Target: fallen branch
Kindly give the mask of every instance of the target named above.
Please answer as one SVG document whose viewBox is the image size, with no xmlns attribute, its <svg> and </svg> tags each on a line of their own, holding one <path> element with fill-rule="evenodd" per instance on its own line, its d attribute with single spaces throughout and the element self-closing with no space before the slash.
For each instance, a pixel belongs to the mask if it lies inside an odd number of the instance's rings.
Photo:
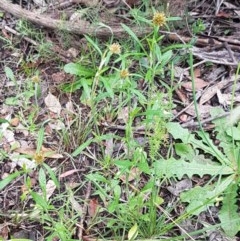
<svg viewBox="0 0 240 241">
<path fill-rule="evenodd" d="M 25 19 L 43 27 L 54 29 L 63 30 L 68 32 L 82 35 L 87 34 L 92 35 L 98 37 L 105 37 L 113 35 L 117 37 L 122 37 L 126 36 L 126 31 L 122 28 L 120 24 L 112 26 L 107 27 L 99 26 L 94 26 L 88 22 L 84 20 L 82 20 L 75 22 L 53 19 L 45 14 L 41 14 L 27 10 L 22 8 L 17 4 L 13 4 L 8 0 L 1 0 L 0 8 L 16 17 L 20 18 Z M 153 30 L 148 27 L 142 27 L 142 28 L 134 26 L 135 27 L 131 27 L 132 31 L 138 36 L 143 36 L 151 32 Z"/>
</svg>

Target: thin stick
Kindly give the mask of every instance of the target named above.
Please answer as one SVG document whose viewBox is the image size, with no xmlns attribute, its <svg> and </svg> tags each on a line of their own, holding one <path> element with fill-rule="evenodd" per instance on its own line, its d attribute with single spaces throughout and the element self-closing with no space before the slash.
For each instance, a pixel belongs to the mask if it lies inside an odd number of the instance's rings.
<svg viewBox="0 0 240 241">
<path fill-rule="evenodd" d="M 79 240 L 82 240 L 84 227 L 84 223 L 87 213 L 88 206 L 90 194 L 91 194 L 91 181 L 89 181 L 87 185 L 86 195 L 85 202 L 83 207 L 82 212 L 81 220 L 79 225 L 76 225 L 79 227 L 78 236 Z"/>
</svg>

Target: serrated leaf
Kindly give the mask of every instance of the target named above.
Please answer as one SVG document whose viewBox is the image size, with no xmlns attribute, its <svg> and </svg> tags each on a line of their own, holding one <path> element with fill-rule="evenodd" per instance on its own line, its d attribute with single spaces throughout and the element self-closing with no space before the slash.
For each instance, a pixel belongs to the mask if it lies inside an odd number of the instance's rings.
<svg viewBox="0 0 240 241">
<path fill-rule="evenodd" d="M 168 131 L 173 137 L 175 139 L 180 139 L 183 143 L 187 144 L 189 141 L 190 136 L 191 136 L 190 132 L 186 129 L 182 127 L 181 126 L 179 123 L 171 122 L 169 124 L 168 122 L 166 126 L 168 130 Z"/>
<path fill-rule="evenodd" d="M 240 216 L 238 213 L 238 207 L 236 203 L 237 202 L 237 198 L 238 184 L 236 183 L 232 183 L 227 189 L 225 192 L 225 195 L 222 203 L 222 207 L 219 213 L 219 218 L 221 222 L 221 226 L 226 234 L 231 237 L 235 236 L 240 230 Z"/>
<path fill-rule="evenodd" d="M 225 175 L 229 175 L 233 173 L 234 173 L 233 169 L 227 166 L 223 166 L 217 163 L 209 161 L 208 159 L 205 163 L 203 162 L 197 162 L 196 159 L 193 159 L 192 162 L 188 162 L 182 159 L 177 160 L 173 158 L 171 158 L 167 160 L 159 160 L 155 162 L 155 166 L 157 175 L 160 177 L 167 177 L 169 178 L 174 176 L 180 179 L 185 175 L 186 175 L 190 178 L 194 175 L 198 175 L 201 177 L 206 174 L 211 175 L 219 175 L 217 174 Z"/>
<path fill-rule="evenodd" d="M 215 183 L 212 185 L 208 185 L 201 187 L 202 186 L 197 186 L 188 191 L 181 193 L 180 196 L 181 201 L 183 202 L 190 203 L 187 207 L 187 212 L 188 212 L 195 215 L 199 215 L 199 213 L 207 209 L 208 207 L 213 206 L 216 201 L 216 198 L 223 194 L 224 192 L 233 181 L 234 179 L 234 175 L 231 175 L 219 183 Z"/>
<path fill-rule="evenodd" d="M 230 162 L 222 152 L 214 145 L 212 141 L 209 137 L 208 133 L 197 132 L 198 136 L 202 138 L 202 140 L 196 139 L 195 135 L 190 133 L 187 129 L 185 129 L 178 123 L 167 123 L 167 128 L 170 134 L 172 135 L 174 139 L 180 139 L 183 143 L 187 144 L 191 144 L 195 149 L 197 148 L 202 150 L 206 153 L 210 154 L 217 158 L 220 163 L 225 164 L 230 164 Z"/>
<path fill-rule="evenodd" d="M 138 233 L 138 226 L 136 222 L 134 225 L 135 226 L 132 226 L 128 233 L 128 240 L 133 240 L 137 237 Z"/>
</svg>

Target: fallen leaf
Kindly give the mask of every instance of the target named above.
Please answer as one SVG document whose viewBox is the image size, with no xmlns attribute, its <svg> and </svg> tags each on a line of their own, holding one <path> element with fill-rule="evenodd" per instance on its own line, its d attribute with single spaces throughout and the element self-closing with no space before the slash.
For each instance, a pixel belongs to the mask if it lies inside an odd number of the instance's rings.
<svg viewBox="0 0 240 241">
<path fill-rule="evenodd" d="M 16 125 L 17 127 L 20 121 L 19 118 L 16 117 L 16 118 L 11 119 L 10 123 L 12 127 L 13 126 L 16 127 Z"/>
<path fill-rule="evenodd" d="M 209 116 L 210 115 L 210 111 L 213 107 L 211 105 L 207 105 L 207 104 L 205 105 L 198 105 L 198 111 L 201 118 L 205 118 Z M 185 112 L 190 115 L 195 117 L 196 115 L 195 107 L 194 106 L 190 106 Z"/>
<path fill-rule="evenodd" d="M 63 155 L 61 154 L 56 153 L 55 151 L 49 148 L 44 148 L 46 147 L 42 146 L 41 150 L 41 154 L 42 153 L 44 158 L 49 158 L 56 159 L 63 158 Z M 21 147 L 16 149 L 15 148 L 15 152 L 17 152 L 23 154 L 30 155 L 28 156 L 34 157 L 35 153 L 36 155 L 37 150 L 35 148 L 25 147 Z"/>
<path fill-rule="evenodd" d="M 61 130 L 65 128 L 65 126 L 63 122 L 60 120 L 58 119 L 54 121 L 52 119 L 52 121 L 48 123 L 49 127 L 54 130 Z"/>
<path fill-rule="evenodd" d="M 49 199 L 53 194 L 56 188 L 56 186 L 53 180 L 49 180 L 48 182 L 47 180 L 46 189 L 46 197 L 48 201 Z"/>
<path fill-rule="evenodd" d="M 60 115 L 61 109 L 61 105 L 58 99 L 53 95 L 49 92 L 47 96 L 44 100 L 47 107 L 51 112 L 56 113 L 59 115 Z"/>
<path fill-rule="evenodd" d="M 113 153 L 113 138 L 110 138 L 106 140 L 105 143 L 105 155 L 109 157 L 111 157 Z"/>
<path fill-rule="evenodd" d="M 176 89 L 175 91 L 179 99 L 185 104 L 189 103 L 188 99 L 185 93 L 182 93 L 184 92 L 180 89 Z"/>
<path fill-rule="evenodd" d="M 125 123 L 127 123 L 129 116 L 129 107 L 124 107 L 119 111 L 118 116 L 118 120 L 121 120 Z"/>
<path fill-rule="evenodd" d="M 98 200 L 97 198 L 93 198 L 91 199 L 90 199 L 88 207 L 88 213 L 90 217 L 95 217 L 95 215 L 96 215 L 99 208 Z"/>
<path fill-rule="evenodd" d="M 82 170 L 80 169 L 72 169 L 74 170 L 70 170 L 63 173 L 59 176 L 60 179 L 64 178 L 73 174 L 76 172 L 78 172 Z"/>
<path fill-rule="evenodd" d="M 52 74 L 52 80 L 57 83 L 61 83 L 64 82 L 65 78 L 66 80 L 66 74 L 62 71 L 60 72 L 59 72 Z"/>
<path fill-rule="evenodd" d="M 202 105 L 208 101 L 216 94 L 218 90 L 220 90 L 228 84 L 229 84 L 229 82 L 234 78 L 229 78 L 231 79 L 225 79 L 208 88 L 202 95 L 200 100 L 199 104 Z"/>
<path fill-rule="evenodd" d="M 30 160 L 20 155 L 18 154 L 20 153 L 13 153 L 9 155 L 9 159 L 13 162 L 17 164 L 18 166 L 27 168 L 28 169 L 32 169 L 36 168 L 37 165 L 35 161 Z"/>
<path fill-rule="evenodd" d="M 195 81 L 195 90 L 198 91 L 202 89 L 208 85 L 209 85 L 209 83 L 200 78 L 196 78 L 194 79 Z M 192 81 L 188 81 L 190 82 L 186 82 L 182 84 L 182 88 L 183 87 L 187 90 L 192 91 Z"/>
<path fill-rule="evenodd" d="M 141 172 L 139 168 L 135 167 L 131 168 L 131 169 L 128 175 L 128 180 L 126 174 L 121 175 L 120 178 L 123 182 L 126 182 L 127 179 L 129 183 L 130 182 L 134 180 L 138 177 L 140 176 Z"/>
</svg>

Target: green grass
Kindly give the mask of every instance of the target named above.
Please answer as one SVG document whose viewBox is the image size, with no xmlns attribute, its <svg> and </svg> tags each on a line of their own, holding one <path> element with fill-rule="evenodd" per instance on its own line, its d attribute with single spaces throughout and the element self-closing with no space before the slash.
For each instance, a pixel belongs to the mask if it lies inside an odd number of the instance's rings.
<svg viewBox="0 0 240 241">
<path fill-rule="evenodd" d="M 179 45 L 162 46 L 164 36 L 158 34 L 159 27 L 146 20 L 153 28 L 152 33 L 140 40 L 127 26 L 123 26 L 129 36 L 129 42 L 116 42 L 112 40 L 104 44 L 93 38 L 86 36 L 89 53 L 76 62 L 67 64 L 63 68 L 65 72 L 75 77 L 71 83 L 58 86 L 60 91 L 74 97 L 74 111 L 72 112 L 65 108 L 63 114 L 56 117 L 46 116 L 45 121 L 38 122 L 39 115 L 37 85 L 30 78 L 22 86 L 18 86 L 15 76 L 9 67 L 4 70 L 10 81 L 15 82 L 18 91 L 16 96 L 6 99 L 6 104 L 19 109 L 19 118 L 29 132 L 35 143 L 35 155 L 19 155 L 37 164 L 33 170 L 24 164 L 0 182 L 0 191 L 7 190 L 8 186 L 23 178 L 22 194 L 19 190 L 21 212 L 13 210 L 10 216 L 11 221 L 15 220 L 15 224 L 38 222 L 45 232 L 44 240 L 52 240 L 57 237 L 62 240 L 76 240 L 80 229 L 84 230 L 84 236 L 108 240 L 194 240 L 196 234 L 206 235 L 207 231 L 218 229 L 223 231 L 226 236 L 233 237 L 239 232 L 240 220 L 236 203 L 240 179 L 239 137 L 233 134 L 240 132 L 240 124 L 226 126 L 226 118 L 215 121 L 215 130 L 220 143 L 218 148 L 203 129 L 192 133 L 178 124 L 170 122 L 172 110 L 175 106 L 173 102 L 173 94 L 177 84 L 172 76 L 174 63 L 180 59 L 173 52 L 179 49 Z M 196 221 L 196 215 L 220 204 L 219 223 L 214 225 L 201 223 L 199 230 L 190 232 L 184 230 L 181 225 L 186 220 Z M 166 187 L 170 184 L 186 178 L 209 177 L 200 185 L 196 185 L 175 197 L 165 193 Z M 48 159 L 41 150 L 46 144 L 64 155 L 64 161 Z M 83 173 L 76 175 L 74 180 L 63 181 L 60 174 L 82 167 Z M 9 118 L 0 122 L 0 140 L 3 140 L 5 129 L 15 131 L 14 127 L 8 124 Z M 47 124 L 57 119 L 65 126 L 51 132 L 47 131 Z M 25 111 L 35 102 L 35 110 L 25 116 Z M 7 152 L 0 160 L 0 164 L 8 161 Z M 32 174 L 34 170 L 37 186 L 32 183 Z M 111 50 L 114 43 L 119 44 L 120 49 Z M 91 185 L 91 194 L 87 196 L 89 181 Z M 189 53 L 189 64 L 193 65 L 192 57 Z M 18 106 L 19 101 L 25 102 L 22 108 Z M 217 115 L 219 110 L 215 109 L 212 115 Z M 185 50 L 190 47 L 182 45 Z M 94 202 L 98 208 L 94 210 Z M 2 214 L 1 219 L 6 218 Z"/>
</svg>

